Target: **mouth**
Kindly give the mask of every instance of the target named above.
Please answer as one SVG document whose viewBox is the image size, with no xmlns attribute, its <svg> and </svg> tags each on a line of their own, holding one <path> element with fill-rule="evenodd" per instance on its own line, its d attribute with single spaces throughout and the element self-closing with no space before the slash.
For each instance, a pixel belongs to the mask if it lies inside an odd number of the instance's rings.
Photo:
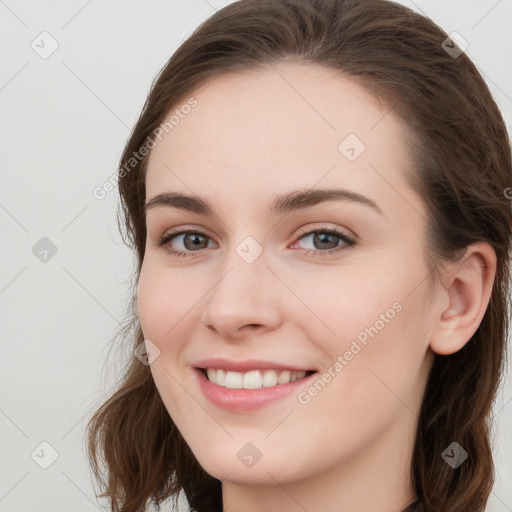
<svg viewBox="0 0 512 512">
<path fill-rule="evenodd" d="M 312 384 L 319 372 L 315 370 L 266 369 L 258 370 L 253 369 L 243 372 L 211 367 L 194 367 L 198 386 L 203 395 L 215 406 L 233 413 L 249 413 L 278 402 L 294 394 L 298 394 L 302 388 Z"/>
<path fill-rule="evenodd" d="M 218 368 L 197 368 L 209 382 L 218 386 L 228 389 L 247 389 L 245 390 L 277 387 L 305 379 L 317 372 L 314 370 L 290 370 L 268 369 L 256 369 L 245 372 L 240 372 Z"/>
</svg>

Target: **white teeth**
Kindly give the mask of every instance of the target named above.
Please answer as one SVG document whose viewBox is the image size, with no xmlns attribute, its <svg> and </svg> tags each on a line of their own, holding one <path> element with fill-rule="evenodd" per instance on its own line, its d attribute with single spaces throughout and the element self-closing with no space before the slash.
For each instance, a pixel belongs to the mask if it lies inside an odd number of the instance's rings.
<svg viewBox="0 0 512 512">
<path fill-rule="evenodd" d="M 208 380 L 217 385 L 232 389 L 257 389 L 263 387 L 270 387 L 282 384 L 293 382 L 306 376 L 306 371 L 291 371 L 287 370 L 283 371 L 275 370 L 254 370 L 243 373 L 232 371 L 227 371 L 220 369 L 207 368 L 207 374 Z"/>
<path fill-rule="evenodd" d="M 259 370 L 256 370 L 245 373 L 243 376 L 243 389 L 254 389 L 262 387 L 262 376 Z"/>
<path fill-rule="evenodd" d="M 264 373 L 264 374 L 262 383 L 263 387 L 269 387 L 277 385 L 277 374 L 274 370 L 269 370 Z"/>
<path fill-rule="evenodd" d="M 283 371 L 279 376 L 277 381 L 279 385 L 280 384 L 284 384 L 287 383 L 291 381 L 291 372 L 289 371 Z"/>
<path fill-rule="evenodd" d="M 215 371 L 215 381 L 218 385 L 225 386 L 226 384 L 226 373 L 224 370 L 220 369 L 219 369 Z"/>
<path fill-rule="evenodd" d="M 226 374 L 225 387 L 227 388 L 240 389 L 242 388 L 243 380 L 243 374 L 242 374 L 238 372 L 228 371 Z"/>
</svg>

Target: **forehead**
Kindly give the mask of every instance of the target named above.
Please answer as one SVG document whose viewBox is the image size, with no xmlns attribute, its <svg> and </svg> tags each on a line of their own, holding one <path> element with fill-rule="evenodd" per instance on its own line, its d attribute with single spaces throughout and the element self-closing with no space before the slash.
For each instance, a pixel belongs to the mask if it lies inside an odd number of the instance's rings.
<svg viewBox="0 0 512 512">
<path fill-rule="evenodd" d="M 223 195 L 231 189 L 246 195 L 248 200 L 267 197 L 272 192 L 283 193 L 293 188 L 312 188 L 317 182 L 323 186 L 342 186 L 378 196 L 389 194 L 389 201 L 397 199 L 397 192 L 384 182 L 405 186 L 403 173 L 410 169 L 412 163 L 406 148 L 407 126 L 391 111 L 352 79 L 335 70 L 316 65 L 299 63 L 282 63 L 243 72 L 219 75 L 192 92 L 170 110 L 165 119 L 178 109 L 180 118 L 150 153 L 145 192 L 148 198 L 163 191 L 177 190 L 202 196 Z M 192 97 L 197 103 L 194 108 L 179 109 Z"/>
</svg>

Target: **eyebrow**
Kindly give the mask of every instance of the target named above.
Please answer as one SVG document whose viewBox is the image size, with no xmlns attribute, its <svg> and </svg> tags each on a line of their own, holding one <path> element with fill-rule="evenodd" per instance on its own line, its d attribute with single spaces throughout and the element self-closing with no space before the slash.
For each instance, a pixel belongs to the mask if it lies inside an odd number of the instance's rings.
<svg viewBox="0 0 512 512">
<path fill-rule="evenodd" d="M 380 214 L 384 215 L 381 209 L 376 202 L 365 196 L 355 192 L 344 189 L 318 189 L 314 190 L 300 190 L 294 191 L 281 195 L 275 195 L 268 211 L 270 215 L 276 216 L 293 211 L 311 207 L 325 202 L 336 201 L 346 201 L 355 202 L 371 208 Z M 150 210 L 156 207 L 169 207 L 200 214 L 208 216 L 215 216 L 214 211 L 211 205 L 205 200 L 198 197 L 175 192 L 157 194 L 144 204 L 143 209 L 145 214 Z"/>
</svg>

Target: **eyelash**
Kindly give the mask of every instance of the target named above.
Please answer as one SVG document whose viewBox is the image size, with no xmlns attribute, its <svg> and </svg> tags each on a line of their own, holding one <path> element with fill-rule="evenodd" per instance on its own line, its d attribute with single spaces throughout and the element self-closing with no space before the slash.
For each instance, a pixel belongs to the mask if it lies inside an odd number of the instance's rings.
<svg viewBox="0 0 512 512">
<path fill-rule="evenodd" d="M 356 244 L 354 239 L 335 229 L 329 228 L 323 229 L 316 229 L 301 234 L 297 239 L 297 241 L 307 236 L 316 233 L 331 234 L 340 238 L 346 245 L 346 247 L 331 249 L 322 251 L 316 250 L 306 249 L 307 256 L 313 251 L 313 257 L 321 256 L 321 257 L 348 249 Z M 200 231 L 189 229 L 169 233 L 161 237 L 155 245 L 159 247 L 167 245 L 176 237 L 185 234 L 194 234 L 210 238 L 205 234 Z M 190 253 L 173 249 L 170 245 L 166 250 L 167 253 L 177 257 L 189 257 Z M 199 251 L 191 251 L 195 253 Z"/>
</svg>

